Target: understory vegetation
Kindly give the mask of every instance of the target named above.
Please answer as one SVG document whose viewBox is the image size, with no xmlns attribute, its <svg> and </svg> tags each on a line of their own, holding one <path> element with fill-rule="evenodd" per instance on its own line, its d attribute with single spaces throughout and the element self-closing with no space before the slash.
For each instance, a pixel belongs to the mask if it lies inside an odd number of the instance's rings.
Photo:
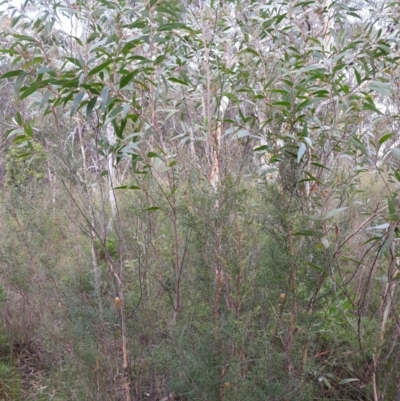
<svg viewBox="0 0 400 401">
<path fill-rule="evenodd" d="M 20 6 L 4 1 L 0 43 L 0 131 L 1 137 L 0 188 L 0 399 L 10 401 L 28 400 L 159 401 L 223 401 L 400 400 L 399 296 L 397 282 L 400 276 L 399 229 L 400 142 L 399 137 L 399 5 L 389 1 L 186 1 L 163 0 L 136 1 L 114 0 L 58 1 L 27 0 Z"/>
</svg>

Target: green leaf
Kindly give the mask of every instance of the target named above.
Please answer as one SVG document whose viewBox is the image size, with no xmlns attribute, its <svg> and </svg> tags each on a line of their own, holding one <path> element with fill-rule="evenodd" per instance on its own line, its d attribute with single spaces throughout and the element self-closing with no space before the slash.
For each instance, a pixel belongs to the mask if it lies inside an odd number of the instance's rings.
<svg viewBox="0 0 400 401">
<path fill-rule="evenodd" d="M 123 110 L 123 106 L 119 106 L 115 108 L 107 115 L 106 121 L 105 119 L 104 126 L 105 126 L 115 119 L 118 114 Z"/>
<path fill-rule="evenodd" d="M 134 185 L 123 185 L 121 186 L 115 187 L 112 189 L 122 189 L 135 190 L 139 190 L 142 189 L 138 186 Z"/>
<path fill-rule="evenodd" d="M 263 145 L 258 147 L 257 147 L 253 149 L 252 150 L 256 152 L 257 151 L 269 150 L 269 146 L 267 145 Z"/>
<path fill-rule="evenodd" d="M 149 5 L 150 10 L 158 1 L 159 0 L 150 0 Z"/>
<path fill-rule="evenodd" d="M 171 77 L 167 79 L 169 80 L 169 81 L 183 85 L 187 86 L 191 86 L 188 83 L 180 79 L 173 77 Z"/>
<path fill-rule="evenodd" d="M 83 66 L 79 59 L 70 57 L 65 57 L 65 59 L 76 65 L 81 68 L 83 68 Z"/>
<path fill-rule="evenodd" d="M 15 135 L 20 134 L 24 132 L 21 128 L 16 128 L 18 129 L 13 129 L 6 132 L 5 138 L 7 139 Z"/>
<path fill-rule="evenodd" d="M 389 139 L 395 134 L 392 133 L 388 133 L 390 134 L 386 134 L 381 137 L 378 142 L 379 142 L 380 145 L 387 141 Z"/>
<path fill-rule="evenodd" d="M 46 73 L 50 74 L 54 76 L 55 75 L 53 71 L 53 70 L 46 66 L 42 66 L 37 72 L 36 74 L 37 76 L 42 74 Z"/>
<path fill-rule="evenodd" d="M 106 68 L 109 64 L 111 64 L 113 60 L 111 59 L 108 60 L 97 66 L 91 70 L 89 71 L 88 76 L 94 75 L 95 74 L 101 71 Z"/>
<path fill-rule="evenodd" d="M 269 89 L 266 91 L 274 93 L 279 93 L 284 95 L 287 96 L 289 95 L 289 92 L 285 90 L 281 89 Z"/>
<path fill-rule="evenodd" d="M 312 162 L 311 165 L 321 168 L 326 169 L 330 171 L 331 171 L 333 170 L 328 167 L 320 163 L 316 162 Z"/>
<path fill-rule="evenodd" d="M 128 85 L 131 80 L 132 80 L 134 76 L 138 74 L 139 70 L 140 69 L 138 69 L 134 71 L 129 73 L 129 74 L 123 76 L 120 81 L 120 89 L 121 89 L 127 85 Z"/>
<path fill-rule="evenodd" d="M 155 211 L 160 209 L 159 207 L 153 206 L 154 207 L 150 207 L 148 208 L 143 210 L 144 212 L 147 211 Z"/>
<path fill-rule="evenodd" d="M 314 268 L 315 269 L 321 272 L 325 275 L 328 275 L 328 273 L 321 267 L 311 262 L 307 262 L 307 265 Z"/>
<path fill-rule="evenodd" d="M 388 254 L 393 240 L 395 225 L 392 225 L 388 231 L 386 238 L 382 245 L 380 249 L 380 254 L 383 255 Z"/>
<path fill-rule="evenodd" d="M 19 99 L 22 100 L 26 98 L 30 95 L 37 91 L 41 86 L 41 84 L 39 83 L 35 83 L 26 89 L 20 94 Z"/>
<path fill-rule="evenodd" d="M 26 72 L 22 71 L 18 76 L 15 83 L 15 91 L 17 95 L 19 95 L 20 89 L 26 76 L 29 75 Z"/>
<path fill-rule="evenodd" d="M 89 102 L 87 105 L 86 110 L 86 118 L 89 122 L 91 115 L 91 114 L 95 105 L 97 101 L 97 96 L 94 96 Z"/>
<path fill-rule="evenodd" d="M 388 196 L 387 195 L 388 208 L 389 214 L 394 214 L 395 212 L 395 205 L 393 200 L 392 197 Z"/>
<path fill-rule="evenodd" d="M 16 116 L 16 121 L 19 126 L 22 126 L 23 124 L 22 116 L 21 115 L 19 111 L 17 111 Z"/>
<path fill-rule="evenodd" d="M 167 6 L 158 5 L 156 8 L 156 11 L 160 13 L 165 13 L 170 15 L 178 19 L 179 18 L 177 14 L 173 8 L 169 7 L 171 5 L 167 3 Z"/>
<path fill-rule="evenodd" d="M 182 23 L 168 23 L 166 24 L 160 25 L 157 31 L 160 32 L 170 31 L 174 29 L 184 29 L 192 32 L 193 30 L 186 25 Z"/>
<path fill-rule="evenodd" d="M 272 103 L 272 105 L 283 106 L 289 109 L 292 107 L 292 103 L 291 102 L 283 101 L 280 101 Z"/>
<path fill-rule="evenodd" d="M 24 131 L 29 138 L 33 138 L 33 130 L 29 122 L 28 122 L 26 123 L 25 123 L 23 127 L 24 127 Z"/>
<path fill-rule="evenodd" d="M 148 154 L 147 152 L 147 157 L 150 158 L 158 158 L 162 160 L 162 158 L 158 153 L 154 152 L 149 152 Z"/>
<path fill-rule="evenodd" d="M 342 208 L 338 208 L 331 211 L 325 215 L 324 219 L 328 219 L 333 217 L 347 209 L 349 207 L 340 207 Z"/>
<path fill-rule="evenodd" d="M 103 112 L 108 103 L 108 97 L 110 88 L 107 86 L 105 86 L 102 91 L 101 96 L 102 98 L 101 109 Z"/>
<path fill-rule="evenodd" d="M 300 230 L 302 231 L 297 231 L 292 235 L 299 236 L 315 236 L 319 234 L 318 232 L 311 230 Z"/>
<path fill-rule="evenodd" d="M 400 182 L 400 172 L 396 170 L 395 169 L 394 174 L 395 176 L 398 181 Z"/>
<path fill-rule="evenodd" d="M 20 39 L 21 41 L 36 42 L 36 40 L 31 36 L 22 35 L 18 34 L 17 34 L 12 35 L 16 38 Z"/>
<path fill-rule="evenodd" d="M 46 90 L 42 98 L 42 100 L 39 106 L 39 109 L 42 109 L 47 103 L 50 98 L 52 93 L 51 92 L 50 90 Z"/>
<path fill-rule="evenodd" d="M 154 60 L 153 66 L 154 65 L 155 66 L 162 63 L 166 58 L 166 55 L 164 54 L 160 55 Z"/>
<path fill-rule="evenodd" d="M 371 97 L 368 101 L 364 101 L 363 103 L 364 109 L 370 110 L 375 112 L 381 115 L 383 114 L 380 110 L 376 108 L 376 106 L 372 100 Z"/>
<path fill-rule="evenodd" d="M 352 382 L 359 381 L 359 379 L 355 378 L 346 378 L 348 379 L 344 379 L 338 382 L 340 383 L 337 384 L 341 385 L 346 384 Z"/>
<path fill-rule="evenodd" d="M 72 117 L 73 115 L 77 109 L 81 101 L 85 94 L 85 93 L 86 92 L 82 91 L 75 96 L 72 107 L 71 106 L 70 117 Z"/>
<path fill-rule="evenodd" d="M 396 222 L 400 221 L 400 215 L 396 213 L 392 213 L 388 215 L 387 220 L 394 222 Z"/>
<path fill-rule="evenodd" d="M 304 67 L 298 70 L 294 70 L 293 72 L 299 74 L 306 72 L 313 71 L 324 73 L 326 70 L 327 69 L 319 64 L 313 64 L 315 65 L 310 65 L 306 67 Z"/>
<path fill-rule="evenodd" d="M 0 79 L 2 79 L 18 76 L 23 72 L 25 71 L 21 70 L 12 70 L 14 71 L 10 71 L 0 76 Z"/>
<path fill-rule="evenodd" d="M 353 136 L 351 138 L 350 136 L 349 142 L 357 149 L 363 153 L 361 154 L 367 154 L 367 150 L 366 149 L 362 143 L 357 137 Z"/>
</svg>

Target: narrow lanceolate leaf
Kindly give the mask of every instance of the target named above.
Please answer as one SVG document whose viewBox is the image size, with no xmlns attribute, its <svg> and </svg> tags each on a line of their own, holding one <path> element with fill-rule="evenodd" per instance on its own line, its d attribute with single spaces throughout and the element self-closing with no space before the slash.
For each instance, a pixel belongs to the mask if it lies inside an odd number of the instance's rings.
<svg viewBox="0 0 400 401">
<path fill-rule="evenodd" d="M 250 133 L 247 129 L 239 129 L 239 132 L 238 130 L 237 135 L 238 139 L 242 138 L 247 137 L 251 134 Z"/>
<path fill-rule="evenodd" d="M 397 211 L 396 210 L 395 204 L 392 197 L 390 196 L 385 197 L 387 198 L 389 214 L 393 214 Z"/>
<path fill-rule="evenodd" d="M 390 93 L 390 87 L 388 83 L 379 81 L 373 81 L 369 83 L 369 89 L 374 90 L 374 91 L 384 95 L 389 95 Z"/>
<path fill-rule="evenodd" d="M 83 64 L 82 63 L 79 59 L 70 57 L 66 57 L 64 58 L 77 66 L 81 68 L 83 68 Z"/>
<path fill-rule="evenodd" d="M 298 150 L 297 157 L 297 163 L 301 163 L 300 162 L 306 150 L 306 145 L 303 143 L 301 143 Z"/>
<path fill-rule="evenodd" d="M 32 138 L 33 136 L 33 130 L 29 122 L 28 122 L 24 124 L 24 131 L 27 136 L 27 137 Z"/>
<path fill-rule="evenodd" d="M 341 385 L 346 384 L 352 382 L 359 381 L 359 379 L 355 378 L 346 378 L 348 379 L 344 379 L 338 382 L 340 383 L 337 384 Z"/>
<path fill-rule="evenodd" d="M 400 160 L 400 149 L 396 148 L 392 148 L 391 151 L 394 156 L 399 160 Z"/>
<path fill-rule="evenodd" d="M 16 116 L 16 121 L 19 126 L 22 126 L 23 124 L 22 116 L 21 115 L 19 111 L 17 111 Z"/>
<path fill-rule="evenodd" d="M 390 225 L 389 223 L 386 223 L 372 227 L 369 227 L 365 229 L 367 230 L 387 230 L 387 229 Z"/>
<path fill-rule="evenodd" d="M 387 141 L 389 139 L 395 134 L 392 133 L 388 133 L 390 134 L 386 134 L 381 137 L 378 142 L 379 142 L 380 145 Z"/>
<path fill-rule="evenodd" d="M 359 86 L 362 82 L 361 76 L 357 69 L 355 68 L 353 68 L 357 82 L 357 83 Z"/>
<path fill-rule="evenodd" d="M 315 269 L 326 275 L 327 275 L 327 272 L 321 267 L 311 262 L 307 262 L 307 265 L 314 268 Z"/>
<path fill-rule="evenodd" d="M 347 207 L 340 207 L 342 208 L 338 208 L 331 211 L 327 213 L 325 217 L 324 218 L 324 219 L 328 219 L 333 217 L 347 209 Z"/>
<path fill-rule="evenodd" d="M 122 118 L 125 118 L 128 113 L 130 110 L 131 105 L 128 103 L 124 105 L 123 108 Z"/>
<path fill-rule="evenodd" d="M 138 186 L 134 185 L 123 185 L 121 186 L 115 187 L 112 189 L 126 189 L 135 190 L 139 190 L 142 189 Z"/>
<path fill-rule="evenodd" d="M 372 99 L 367 100 L 369 101 L 364 101 L 363 103 L 364 109 L 370 110 L 382 115 L 383 114 L 376 106 L 372 100 Z"/>
<path fill-rule="evenodd" d="M 36 40 L 31 36 L 24 35 L 18 34 L 17 34 L 12 35 L 16 38 L 22 40 L 20 41 L 36 42 Z"/>
<path fill-rule="evenodd" d="M 88 75 L 90 76 L 95 74 L 101 71 L 107 67 L 113 60 L 108 60 L 106 61 L 89 71 Z"/>
<path fill-rule="evenodd" d="M 54 76 L 55 75 L 52 69 L 46 66 L 42 66 L 37 72 L 36 75 L 40 75 L 46 73 L 50 74 Z"/>
<path fill-rule="evenodd" d="M 101 95 L 102 99 L 101 108 L 103 112 L 108 103 L 108 96 L 110 88 L 107 86 L 105 86 L 102 91 Z"/>
<path fill-rule="evenodd" d="M 70 112 L 70 116 L 72 117 L 81 102 L 82 99 L 86 92 L 82 91 L 75 96 L 72 107 Z"/>
<path fill-rule="evenodd" d="M 22 72 L 25 72 L 22 70 L 12 70 L 14 71 L 10 71 L 0 76 L 0 79 L 3 79 L 13 77 L 19 76 Z"/>
<path fill-rule="evenodd" d="M 38 83 L 33 84 L 21 92 L 19 96 L 19 99 L 22 100 L 26 98 L 30 95 L 37 91 L 38 89 L 42 87 L 42 86 L 40 82 Z"/>
<path fill-rule="evenodd" d="M 149 152 L 147 155 L 148 158 L 158 158 L 162 160 L 162 158 L 158 153 L 154 152 Z"/>
<path fill-rule="evenodd" d="M 108 124 L 116 118 L 119 113 L 123 110 L 123 106 L 119 106 L 115 108 L 107 115 L 106 121 L 105 119 L 104 125 L 106 125 Z"/>
<path fill-rule="evenodd" d="M 129 84 L 129 83 L 133 78 L 139 71 L 139 69 L 138 69 L 134 71 L 129 73 L 128 74 L 123 76 L 120 81 L 120 89 L 121 89 L 127 85 Z"/>
<path fill-rule="evenodd" d="M 173 77 L 168 78 L 169 81 L 183 85 L 188 86 L 190 86 L 189 83 L 186 82 L 180 79 Z"/>
<path fill-rule="evenodd" d="M 42 100 L 40 104 L 39 109 L 42 109 L 47 103 L 50 98 L 51 94 L 51 91 L 50 90 L 46 90 L 42 98 Z"/>
<path fill-rule="evenodd" d="M 160 209 L 159 207 L 153 206 L 154 207 L 150 207 L 148 208 L 143 210 L 144 212 L 147 211 L 155 211 Z"/>
<path fill-rule="evenodd" d="M 21 128 L 16 128 L 18 129 L 13 129 L 6 132 L 5 138 L 7 139 L 18 134 L 20 134 L 24 132 Z"/>
<path fill-rule="evenodd" d="M 18 76 L 15 83 L 15 91 L 17 95 L 19 95 L 20 89 L 26 76 L 27 76 L 27 72 L 23 71 L 18 75 Z"/>
<path fill-rule="evenodd" d="M 170 31 L 174 29 L 182 29 L 190 31 L 194 31 L 186 25 L 182 23 L 168 23 L 166 24 L 160 25 L 158 29 L 156 30 L 159 32 Z"/>
<path fill-rule="evenodd" d="M 95 105 L 97 100 L 97 96 L 94 96 L 89 102 L 86 109 L 86 116 L 87 120 L 90 120 L 91 114 Z"/>
</svg>

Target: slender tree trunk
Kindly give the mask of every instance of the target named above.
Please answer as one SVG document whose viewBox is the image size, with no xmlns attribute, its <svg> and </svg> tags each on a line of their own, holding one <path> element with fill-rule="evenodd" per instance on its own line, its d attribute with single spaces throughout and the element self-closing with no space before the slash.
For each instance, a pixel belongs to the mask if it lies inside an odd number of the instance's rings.
<svg viewBox="0 0 400 401">
<path fill-rule="evenodd" d="M 97 298 L 101 321 L 103 321 L 103 310 L 100 291 L 100 275 L 96 251 L 96 243 L 97 235 L 95 229 L 96 217 L 95 210 L 91 194 L 89 190 L 89 184 L 87 164 L 86 156 L 86 152 L 83 135 L 83 127 L 81 121 L 77 118 L 77 126 L 79 138 L 82 157 L 82 166 L 84 182 L 84 192 L 86 196 L 88 204 L 90 224 L 91 253 L 94 276 L 96 297 Z"/>
</svg>

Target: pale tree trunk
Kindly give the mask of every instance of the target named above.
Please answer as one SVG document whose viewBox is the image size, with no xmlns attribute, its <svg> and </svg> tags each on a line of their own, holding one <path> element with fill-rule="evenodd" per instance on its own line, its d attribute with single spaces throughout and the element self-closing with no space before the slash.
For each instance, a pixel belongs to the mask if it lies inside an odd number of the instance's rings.
<svg viewBox="0 0 400 401">
<path fill-rule="evenodd" d="M 207 24 L 211 21 L 214 21 L 215 16 L 211 14 L 212 9 L 205 6 L 200 12 L 201 27 L 204 55 L 204 59 L 202 62 L 205 72 L 206 81 L 203 93 L 202 103 L 204 122 L 207 128 L 208 140 L 206 144 L 206 152 L 210 164 L 209 177 L 209 182 L 215 198 L 213 207 L 215 215 L 218 215 L 220 207 L 219 200 L 219 191 L 221 183 L 221 167 L 223 127 L 223 120 L 226 112 L 229 106 L 229 101 L 228 97 L 224 96 L 219 97 L 219 91 L 223 92 L 227 88 L 219 87 L 222 83 L 213 76 L 210 57 L 210 45 L 212 42 L 215 29 Z M 222 258 L 223 248 L 222 241 L 223 223 L 218 223 L 214 226 L 215 250 L 215 259 L 214 263 L 215 279 L 215 293 L 213 307 L 213 311 L 215 326 L 215 340 L 216 354 L 219 360 L 218 377 L 218 397 L 220 401 L 224 400 L 224 389 L 223 380 L 228 368 L 224 365 L 222 349 L 223 345 L 220 331 L 219 316 L 219 307 L 224 286 L 229 293 L 229 284 L 226 280 L 226 275 Z M 225 55 L 227 66 L 232 65 L 236 56 L 231 53 L 225 47 Z M 218 107 L 213 111 L 215 101 Z M 229 305 L 230 293 L 227 300 Z M 234 14 L 234 7 L 232 7 L 232 11 Z M 206 15 L 207 11 L 211 13 Z"/>
<path fill-rule="evenodd" d="M 118 295 L 115 299 L 115 302 L 120 318 L 122 358 L 123 378 L 123 384 L 125 395 L 125 401 L 131 401 L 131 380 L 128 349 L 127 345 L 126 322 L 126 317 L 123 288 L 123 262 L 120 256 L 117 264 L 112 260 L 107 250 L 105 226 L 103 227 L 104 243 L 107 263 L 112 277 L 116 283 Z M 83 126 L 78 118 L 78 129 L 82 159 L 82 164 L 84 183 L 84 190 L 87 198 L 89 209 L 89 219 L 91 234 L 91 249 L 95 280 L 96 294 L 98 299 L 101 321 L 103 321 L 103 313 L 100 290 L 100 275 L 96 252 L 96 239 L 100 239 L 95 229 L 96 216 L 94 203 L 89 188 L 89 179 L 88 174 L 86 152 L 83 135 Z M 111 216 L 108 225 L 112 227 L 116 217 L 117 207 L 116 200 L 113 188 L 115 184 L 115 176 L 114 155 L 112 151 L 108 158 L 109 188 L 109 197 L 111 212 Z M 110 143 L 115 140 L 115 134 L 112 128 L 106 131 Z M 103 225 L 105 225 L 104 219 L 105 215 L 100 219 Z"/>
<path fill-rule="evenodd" d="M 107 227 L 108 231 L 111 231 L 113 227 L 113 223 L 115 218 L 117 209 L 117 205 L 115 196 L 114 187 L 119 185 L 117 182 L 116 176 L 115 159 L 114 152 L 109 152 L 107 157 L 108 167 L 108 182 L 109 186 L 108 190 L 109 194 L 109 201 L 110 205 L 111 213 Z M 114 146 L 116 143 L 116 136 L 112 124 L 109 124 L 106 129 L 107 129 L 106 134 L 108 142 L 110 146 Z"/>
<path fill-rule="evenodd" d="M 84 192 L 86 196 L 88 204 L 89 213 L 89 217 L 91 244 L 91 252 L 93 269 L 94 275 L 96 298 L 97 298 L 101 321 L 103 321 L 103 311 L 101 299 L 100 288 L 100 274 L 97 259 L 95 243 L 97 236 L 95 229 L 95 224 L 96 220 L 95 209 L 90 191 L 90 185 L 88 175 L 86 152 L 83 135 L 83 126 L 79 118 L 77 118 L 77 126 L 79 138 L 82 157 L 82 175 L 84 182 Z"/>
<path fill-rule="evenodd" d="M 384 344 L 385 336 L 390 314 L 393 309 L 393 305 L 394 293 L 397 281 L 400 274 L 400 258 L 398 257 L 394 258 L 396 247 L 396 242 L 392 240 L 392 243 L 390 247 L 391 258 L 387 276 L 387 281 L 384 293 L 382 296 L 382 300 L 380 308 L 380 312 L 382 317 L 379 332 L 376 349 L 376 354 L 373 355 L 372 380 L 372 384 L 374 401 L 380 401 L 382 398 L 377 386 L 376 375 L 379 366 L 381 350 Z"/>
<path fill-rule="evenodd" d="M 123 380 L 125 395 L 125 401 L 131 401 L 131 375 L 127 342 L 126 321 L 126 314 L 123 287 L 123 262 L 121 253 L 120 251 L 116 267 L 116 265 L 109 255 L 107 255 L 108 266 L 112 275 L 115 279 L 118 289 L 118 297 L 115 298 L 115 302 L 120 314 L 121 341 L 122 355 Z M 115 222 L 117 221 L 117 201 L 115 196 L 114 187 L 119 185 L 117 175 L 117 170 L 115 164 L 115 156 L 114 151 L 110 151 L 107 157 L 108 169 L 108 189 L 110 208 L 111 214 L 107 226 L 107 231 L 109 232 L 113 230 Z M 113 126 L 109 124 L 106 129 L 106 134 L 109 145 L 112 146 L 116 145 L 117 140 Z M 119 246 L 119 250 L 121 250 L 120 245 Z"/>
</svg>

